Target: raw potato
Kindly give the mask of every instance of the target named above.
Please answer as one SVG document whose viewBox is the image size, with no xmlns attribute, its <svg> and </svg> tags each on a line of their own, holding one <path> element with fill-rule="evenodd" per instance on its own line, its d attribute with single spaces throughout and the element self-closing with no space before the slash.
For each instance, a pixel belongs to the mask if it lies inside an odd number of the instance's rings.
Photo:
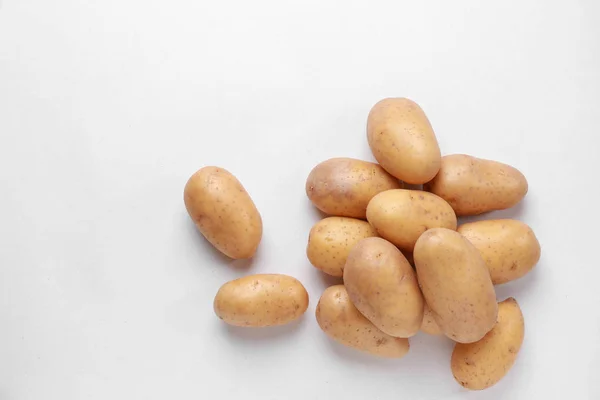
<svg viewBox="0 0 600 400">
<path fill-rule="evenodd" d="M 454 377 L 463 387 L 473 390 L 481 390 L 491 387 L 503 378 L 514 364 L 524 339 L 524 320 L 519 306 L 515 299 L 509 298 L 498 304 L 498 321 L 494 327 L 484 338 L 477 342 L 468 344 L 456 344 L 451 359 L 451 366 Z"/>
<path fill-rule="evenodd" d="M 415 244 L 414 255 L 418 279 L 425 300 L 431 309 L 435 320 L 446 336 L 459 343 L 471 343 L 479 340 L 493 328 L 497 318 L 497 306 L 494 288 L 487 268 L 477 249 L 465 238 L 457 232 L 443 228 L 433 228 L 424 233 Z"/>
<path fill-rule="evenodd" d="M 279 274 L 259 274 L 244 277 L 225 283 L 219 290 L 214 300 L 214 310 L 217 316 L 229 325 L 248 327 L 265 327 L 286 324 L 300 317 L 307 309 L 309 300 L 307 292 L 303 285 L 293 277 Z"/>
<path fill-rule="evenodd" d="M 444 334 L 436 322 L 432 312 L 426 302 L 424 305 L 424 314 L 422 323 L 421 327 L 421 331 L 431 335 L 439 335 Z"/>
<path fill-rule="evenodd" d="M 519 278 L 525 275 L 536 265 L 540 258 L 541 252 L 540 244 L 531 228 L 521 221 L 508 219 L 472 222 L 464 224 L 458 227 L 458 232 L 468 239 L 480 252 L 488 268 L 493 284 L 502 284 Z"/>
<path fill-rule="evenodd" d="M 310 173 L 307 180 L 305 189 L 308 197 L 315 206 L 326 214 L 365 219 L 367 205 L 373 196 L 383 191 L 400 187 L 401 183 L 377 164 L 349 158 L 333 158 L 318 164 Z"/>
<path fill-rule="evenodd" d="M 336 285 L 325 290 L 320 299 L 316 309 L 316 319 L 322 330 L 331 338 L 344 345 L 382 357 L 391 358 L 402 358 L 409 350 L 409 339 L 393 337 L 382 332 L 361 314 L 352 303 L 344 286 Z"/>
<path fill-rule="evenodd" d="M 440 227 L 456 230 L 457 224 L 456 216 L 449 204 L 439 197 L 428 192 L 413 190 L 397 189 L 383 192 L 375 196 L 369 203 L 367 210 L 367 219 L 376 229 L 379 235 L 397 246 L 403 251 L 412 252 L 416 242 L 423 232 L 431 228 Z"/>
<path fill-rule="evenodd" d="M 467 155 L 457 154 L 443 157 L 440 170 L 436 177 L 430 182 L 425 185 L 425 190 L 432 192 L 445 199 L 453 208 L 458 216 L 475 215 L 494 210 L 500 210 L 512 207 L 521 201 L 528 191 L 528 182 L 522 173 L 511 166 L 494 161 L 481 159 Z"/>
<path fill-rule="evenodd" d="M 368 142 L 374 156 L 381 166 L 391 174 L 405 182 L 412 184 L 422 184 L 432 179 L 440 169 L 441 155 L 436 137 L 428 118 L 418 104 L 406 98 L 387 98 L 377 103 L 371 110 L 368 117 L 367 128 Z"/>
<path fill-rule="evenodd" d="M 184 192 L 184 200 L 187 211 L 201 233 L 213 246 L 226 255 L 235 259 L 251 258 L 255 253 L 262 238 L 262 219 L 254 203 L 240 182 L 227 170 L 217 167 L 204 167 L 195 173 L 187 182 Z"/>
<path fill-rule="evenodd" d="M 351 300 L 358 310 L 381 331 L 391 336 L 406 338 L 413 336 L 419 331 L 423 318 L 423 300 L 414 271 L 405 257 L 392 243 L 377 237 L 362 239 L 350 252 L 344 270 L 344 284 Z"/>
<path fill-rule="evenodd" d="M 377 232 L 368 222 L 358 219 L 343 217 L 328 217 L 316 223 L 310 231 L 307 249 L 307 256 L 312 265 L 324 272 L 332 276 L 341 277 L 343 274 L 343 269 L 348 255 L 353 246 L 361 240 L 368 237 L 377 236 Z"/>
</svg>

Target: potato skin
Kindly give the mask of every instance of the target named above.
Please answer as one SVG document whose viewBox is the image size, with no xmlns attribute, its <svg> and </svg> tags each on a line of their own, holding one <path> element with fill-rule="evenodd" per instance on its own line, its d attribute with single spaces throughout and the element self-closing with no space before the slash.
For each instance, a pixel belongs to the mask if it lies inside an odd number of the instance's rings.
<svg viewBox="0 0 600 400">
<path fill-rule="evenodd" d="M 457 382 L 467 389 L 480 390 L 491 387 L 503 378 L 514 364 L 524 339 L 524 319 L 519 306 L 515 299 L 509 298 L 498 304 L 498 320 L 494 328 L 479 341 L 467 344 L 456 343 L 451 359 L 451 367 L 453 375 Z"/>
<path fill-rule="evenodd" d="M 377 236 L 377 232 L 368 222 L 358 219 L 343 217 L 328 217 L 316 223 L 310 231 L 307 249 L 307 256 L 312 265 L 331 276 L 342 277 L 345 263 L 352 247 L 362 239 L 369 237 Z"/>
<path fill-rule="evenodd" d="M 351 302 L 344 285 L 335 285 L 326 289 L 320 299 L 316 309 L 316 318 L 320 327 L 329 337 L 342 344 L 364 352 L 370 353 L 377 356 L 388 358 L 402 358 L 409 350 L 409 341 L 405 338 L 396 338 L 382 332 L 361 314 Z"/>
<path fill-rule="evenodd" d="M 247 192 L 239 181 L 229 172 L 223 168 L 208 166 L 197 171 L 188 181 L 184 190 L 184 200 L 187 211 L 201 233 L 213 246 L 229 257 L 235 259 L 251 258 L 255 254 L 262 237 L 262 222 L 261 215 Z"/>
<path fill-rule="evenodd" d="M 392 175 L 405 182 L 412 184 L 422 184 L 432 179 L 439 171 L 441 160 L 440 149 L 435 134 L 427 117 L 418 104 L 411 100 L 404 98 L 386 98 L 374 105 L 369 114 L 367 125 L 367 134 L 368 142 L 374 156 L 380 165 Z"/>
<path fill-rule="evenodd" d="M 479 252 L 470 242 L 457 232 L 443 228 L 436 228 L 426 231 L 417 242 L 414 253 L 418 280 L 425 300 L 430 307 L 435 320 L 446 336 L 457 342 L 468 343 L 478 341 L 494 326 L 497 316 L 497 306 L 494 288 L 489 273 Z"/>
<path fill-rule="evenodd" d="M 541 252 L 540 244 L 531 228 L 521 221 L 509 219 L 490 220 L 466 223 L 458 227 L 458 231 L 474 245 L 480 252 L 488 268 L 493 284 L 500 284 L 512 281 L 526 275 L 536 265 L 540 258 Z"/>
<path fill-rule="evenodd" d="M 383 192 L 373 197 L 367 208 L 367 219 L 376 229 L 379 235 L 397 246 L 403 251 L 412 252 L 416 242 L 422 233 L 431 228 L 440 227 L 456 230 L 457 224 L 457 218 L 449 204 L 439 197 L 427 192 L 415 190 L 397 189 Z"/>
<path fill-rule="evenodd" d="M 427 303 L 424 303 L 424 312 L 422 324 L 420 329 L 424 332 L 431 335 L 439 335 L 444 334 L 436 322 L 433 314 Z"/>
<path fill-rule="evenodd" d="M 445 199 L 453 208 L 458 216 L 476 215 L 495 210 L 500 210 L 512 207 L 521 201 L 528 191 L 528 184 L 526 179 L 520 171 L 508 165 L 494 161 L 482 159 L 462 154 L 442 156 L 441 167 L 438 174 L 431 181 L 424 185 L 424 189 Z"/>
<path fill-rule="evenodd" d="M 309 300 L 308 293 L 302 284 L 296 279 L 290 276 L 279 274 L 256 274 L 230 281 L 221 286 L 214 300 L 214 310 L 216 315 L 229 325 L 248 327 L 263 327 L 281 325 L 288 323 L 300 317 L 307 309 Z"/>
<path fill-rule="evenodd" d="M 391 336 L 406 338 L 413 336 L 419 331 L 423 318 L 423 298 L 414 272 L 410 264 L 404 256 L 392 243 L 377 237 L 370 237 L 362 240 L 352 248 L 347 260 L 344 270 L 344 284 L 351 300 L 358 310 L 381 331 Z"/>
<path fill-rule="evenodd" d="M 323 212 L 330 215 L 365 219 L 367 205 L 373 196 L 383 191 L 400 187 L 401 183 L 377 164 L 365 161 L 349 158 L 333 158 L 316 165 L 308 176 L 305 187 L 307 196 L 315 206 Z"/>
</svg>

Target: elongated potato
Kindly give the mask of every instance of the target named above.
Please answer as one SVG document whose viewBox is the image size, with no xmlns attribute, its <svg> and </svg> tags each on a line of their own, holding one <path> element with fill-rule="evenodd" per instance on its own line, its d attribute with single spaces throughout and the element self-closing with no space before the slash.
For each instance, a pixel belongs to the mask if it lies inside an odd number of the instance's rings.
<svg viewBox="0 0 600 400">
<path fill-rule="evenodd" d="M 262 221 L 261 216 L 251 198 L 239 181 L 227 170 L 217 167 L 204 167 L 195 173 L 187 182 L 184 192 L 184 200 L 187 211 L 201 233 L 213 246 L 226 255 L 235 259 L 251 258 L 255 253 L 262 238 Z"/>
<path fill-rule="evenodd" d="M 431 335 L 439 335 L 444 334 L 436 322 L 432 312 L 427 303 L 424 303 L 424 314 L 422 323 L 421 327 L 421 331 Z"/>
<path fill-rule="evenodd" d="M 493 161 L 460 154 L 442 156 L 441 168 L 435 178 L 424 185 L 424 189 L 441 197 L 447 201 L 459 216 L 475 215 L 494 210 L 500 210 L 512 207 L 521 201 L 528 191 L 528 184 L 526 179 L 520 171 L 508 165 Z"/>
<path fill-rule="evenodd" d="M 373 196 L 383 191 L 400 187 L 401 183 L 377 164 L 365 161 L 348 158 L 333 158 L 318 164 L 310 173 L 307 180 L 305 189 L 308 197 L 315 206 L 326 214 L 365 219 L 367 205 Z"/>
<path fill-rule="evenodd" d="M 310 231 L 307 249 L 307 256 L 312 265 L 324 272 L 332 276 L 341 277 L 343 274 L 343 269 L 348 255 L 353 246 L 362 239 L 369 237 L 377 236 L 377 232 L 368 222 L 358 219 L 343 217 L 328 217 L 316 223 Z"/>
<path fill-rule="evenodd" d="M 361 314 L 351 302 L 344 285 L 335 285 L 326 289 L 320 299 L 316 309 L 316 318 L 320 327 L 329 337 L 342 344 L 364 352 L 370 353 L 377 356 L 389 358 L 402 358 L 409 350 L 409 339 L 393 337 L 382 332 Z"/>
<path fill-rule="evenodd" d="M 368 117 L 367 128 L 368 142 L 374 156 L 381 166 L 391 174 L 405 182 L 412 184 L 422 184 L 432 179 L 437 173 L 440 167 L 441 155 L 438 143 L 435 134 L 427 117 L 417 103 L 405 98 L 387 98 L 377 103 L 371 110 Z"/>
<path fill-rule="evenodd" d="M 472 222 L 464 224 L 458 227 L 458 232 L 468 239 L 480 252 L 488 268 L 493 284 L 502 284 L 519 278 L 530 272 L 540 259 L 541 249 L 539 242 L 531 228 L 522 221 L 507 219 Z"/>
<path fill-rule="evenodd" d="M 514 364 L 524 339 L 524 319 L 519 306 L 514 298 L 509 298 L 498 304 L 498 320 L 494 328 L 479 341 L 467 344 L 456 343 L 451 360 L 452 373 L 457 382 L 467 389 L 480 390 L 491 387 L 503 378 Z"/>
<path fill-rule="evenodd" d="M 381 238 L 371 237 L 362 240 L 355 245 L 348 256 L 344 271 L 344 283 L 351 301 L 361 313 L 379 329 L 390 336 L 407 338 L 417 334 L 423 319 L 423 298 L 413 269 L 401 252 L 391 243 Z"/>
<path fill-rule="evenodd" d="M 494 288 L 487 268 L 479 252 L 470 242 L 457 232 L 443 228 L 435 228 L 427 231 L 420 237 L 415 246 L 414 255 L 418 279 L 424 297 L 431 310 L 435 320 L 446 336 L 457 342 L 468 343 L 480 340 L 495 324 L 497 316 L 497 306 Z"/>
<path fill-rule="evenodd" d="M 439 197 L 428 192 L 413 190 L 397 189 L 383 192 L 373 197 L 367 208 L 367 218 L 370 224 L 375 227 L 379 235 L 397 246 L 403 251 L 412 252 L 416 242 L 422 233 L 431 228 L 442 227 L 455 230 L 457 225 L 457 219 L 450 205 Z"/>
<path fill-rule="evenodd" d="M 225 283 L 219 290 L 214 300 L 214 310 L 217 316 L 229 325 L 248 327 L 265 327 L 286 324 L 300 317 L 307 309 L 309 300 L 307 291 L 299 281 L 290 276 L 278 274 L 258 274 L 241 278 Z"/>
</svg>

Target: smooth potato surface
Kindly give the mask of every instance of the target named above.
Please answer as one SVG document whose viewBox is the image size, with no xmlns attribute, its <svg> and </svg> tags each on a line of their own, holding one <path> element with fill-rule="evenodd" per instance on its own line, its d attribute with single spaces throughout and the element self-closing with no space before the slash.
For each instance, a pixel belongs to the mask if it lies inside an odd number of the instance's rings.
<svg viewBox="0 0 600 400">
<path fill-rule="evenodd" d="M 416 334 L 421 326 L 423 318 L 423 298 L 414 272 L 410 264 L 401 252 L 391 243 L 381 238 L 371 237 L 362 240 L 355 245 L 350 252 L 344 270 L 344 284 L 352 302 L 361 313 L 379 329 L 390 336 L 407 338 Z"/>
<path fill-rule="evenodd" d="M 409 350 L 409 340 L 404 338 L 396 338 L 386 334 L 378 329 L 357 310 L 350 299 L 344 285 L 335 285 L 325 290 L 320 299 L 316 309 L 316 318 L 320 327 L 329 337 L 342 344 L 364 352 L 370 353 L 377 356 L 389 358 L 402 358 Z"/>
<path fill-rule="evenodd" d="M 333 158 L 318 164 L 310 173 L 306 182 L 305 190 L 308 197 L 315 206 L 323 212 L 330 215 L 365 219 L 367 205 L 373 196 L 383 191 L 400 187 L 401 183 L 377 164 L 360 160 L 348 158 Z"/>
<path fill-rule="evenodd" d="M 468 343 L 480 340 L 495 324 L 497 316 L 497 306 L 494 288 L 487 268 L 478 250 L 465 238 L 457 232 L 443 228 L 435 228 L 427 231 L 420 237 L 415 246 L 414 255 L 418 279 L 425 300 L 431 310 L 435 320 L 446 336 L 457 342 Z"/>
<path fill-rule="evenodd" d="M 300 317 L 307 309 L 309 300 L 307 291 L 297 279 L 286 275 L 278 274 L 258 274 L 241 278 L 225 283 L 219 290 L 214 300 L 214 310 L 217 316 L 229 325 L 248 327 L 265 327 L 286 324 Z"/>
<path fill-rule="evenodd" d="M 261 216 L 249 195 L 240 182 L 227 170 L 217 167 L 204 167 L 195 173 L 188 181 L 184 190 L 184 202 L 189 215 L 202 235 L 215 247 L 220 251 L 231 258 L 238 259 L 251 258 L 255 253 L 261 240 L 263 227 Z"/>
<path fill-rule="evenodd" d="M 505 164 L 461 154 L 442 156 L 441 168 L 434 179 L 424 185 L 424 189 L 441 197 L 447 201 L 459 216 L 475 215 L 495 210 L 500 210 L 512 207 L 521 201 L 528 191 L 528 183 L 523 174 L 515 168 Z"/>
<path fill-rule="evenodd" d="M 431 335 L 439 335 L 444 334 L 436 322 L 433 314 L 426 302 L 424 305 L 424 314 L 422 323 L 421 327 L 421 331 Z"/>
<path fill-rule="evenodd" d="M 493 329 L 480 340 L 474 343 L 464 344 L 456 343 L 451 359 L 451 367 L 453 375 L 457 382 L 467 389 L 480 390 L 491 387 L 503 378 L 514 364 L 524 339 L 524 319 L 519 306 L 515 299 L 509 298 L 498 304 L 498 320 Z"/>
</svg>

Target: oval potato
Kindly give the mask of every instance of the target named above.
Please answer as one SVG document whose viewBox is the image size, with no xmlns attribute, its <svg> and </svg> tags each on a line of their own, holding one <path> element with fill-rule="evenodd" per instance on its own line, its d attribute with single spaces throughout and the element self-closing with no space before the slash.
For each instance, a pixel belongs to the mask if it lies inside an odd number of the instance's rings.
<svg viewBox="0 0 600 400">
<path fill-rule="evenodd" d="M 435 134 L 427 117 L 418 104 L 406 98 L 387 98 L 374 105 L 369 114 L 367 125 L 367 134 L 368 142 L 374 156 L 380 165 L 391 174 L 405 182 L 412 184 L 422 184 L 432 179 L 440 169 L 441 157 L 440 149 Z"/>
<path fill-rule="evenodd" d="M 310 173 L 306 182 L 306 194 L 313 204 L 324 213 L 332 215 L 365 219 L 367 205 L 373 196 L 383 191 L 400 187 L 401 183 L 377 164 L 360 160 L 348 158 L 333 158 L 318 164 Z"/>
<path fill-rule="evenodd" d="M 225 283 L 219 290 L 214 300 L 214 310 L 217 316 L 229 325 L 248 327 L 265 327 L 286 324 L 300 317 L 307 309 L 309 300 L 307 291 L 297 279 L 286 275 L 276 274 L 258 274 L 241 278 Z"/>
<path fill-rule="evenodd" d="M 339 284 L 326 289 L 320 299 L 316 309 L 316 318 L 320 327 L 329 337 L 342 344 L 358 350 L 382 357 L 391 358 L 402 358 L 409 350 L 409 341 L 405 338 L 396 338 L 382 332 L 361 314 L 352 303 L 344 286 Z"/>
<path fill-rule="evenodd" d="M 489 273 L 479 252 L 469 241 L 457 232 L 443 228 L 435 228 L 427 231 L 420 237 L 415 246 L 414 255 L 418 279 L 425 300 L 431 310 L 435 320 L 446 336 L 457 342 L 468 343 L 479 340 L 492 329 L 497 317 L 497 306 L 494 288 Z"/>
<path fill-rule="evenodd" d="M 346 260 L 352 247 L 362 239 L 369 237 L 377 236 L 377 232 L 368 222 L 358 219 L 343 217 L 328 217 L 316 223 L 310 231 L 307 249 L 307 256 L 312 265 L 324 272 L 332 276 L 341 277 Z"/>
<path fill-rule="evenodd" d="M 392 243 L 377 237 L 370 237 L 362 240 L 355 245 L 348 256 L 343 275 L 345 287 L 352 302 L 359 311 L 381 331 L 391 336 L 407 338 L 416 334 L 421 326 L 423 318 L 423 298 L 414 271 L 405 257 Z"/>
<path fill-rule="evenodd" d="M 187 211 L 201 233 L 213 246 L 229 257 L 235 259 L 251 258 L 255 253 L 261 240 L 263 227 L 261 216 L 252 200 L 240 182 L 229 172 L 222 168 L 209 166 L 198 170 L 188 181 L 184 190 L 184 200 Z"/>
<path fill-rule="evenodd" d="M 436 322 L 433 314 L 427 303 L 424 303 L 424 312 L 423 319 L 421 327 L 421 331 L 431 335 L 439 335 L 444 334 Z"/>
<path fill-rule="evenodd" d="M 373 197 L 367 208 L 367 219 L 376 229 L 379 235 L 399 247 L 403 251 L 412 252 L 416 242 L 423 232 L 431 228 L 441 227 L 455 230 L 457 226 L 457 218 L 449 204 L 439 197 L 427 192 L 414 190 L 396 189 L 383 192 Z"/>
<path fill-rule="evenodd" d="M 531 228 L 522 221 L 507 219 L 489 220 L 466 223 L 458 227 L 458 232 L 468 239 L 480 252 L 487 266 L 494 284 L 500 284 L 512 281 L 526 275 L 536 265 L 540 258 L 541 252 L 540 244 Z"/>
<path fill-rule="evenodd" d="M 452 207 L 458 216 L 475 215 L 495 210 L 500 210 L 512 207 L 521 201 L 528 191 L 528 182 L 522 173 L 513 167 L 502 163 L 461 154 L 442 156 L 441 169 L 434 179 L 424 185 L 424 189 L 445 199 Z"/>
<path fill-rule="evenodd" d="M 467 344 L 456 344 L 451 357 L 451 366 L 453 375 L 457 382 L 467 389 L 480 390 L 491 387 L 503 378 L 514 364 L 524 339 L 524 319 L 519 306 L 515 299 L 509 298 L 498 304 L 498 320 L 494 328 L 479 341 Z"/>
</svg>

